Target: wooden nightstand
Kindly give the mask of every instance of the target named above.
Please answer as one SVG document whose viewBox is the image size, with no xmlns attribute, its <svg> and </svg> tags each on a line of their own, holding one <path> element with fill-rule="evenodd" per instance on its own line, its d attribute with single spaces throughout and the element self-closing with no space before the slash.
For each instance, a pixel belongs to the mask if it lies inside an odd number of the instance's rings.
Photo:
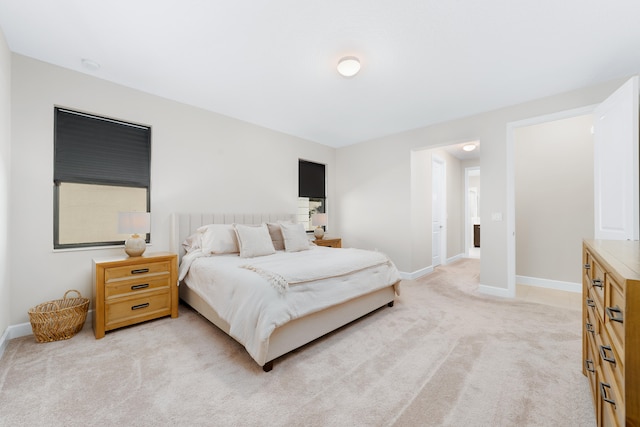
<svg viewBox="0 0 640 427">
<path fill-rule="evenodd" d="M 93 259 L 93 304 L 94 308 L 93 319 L 93 328 L 96 339 L 104 337 L 106 331 L 169 315 L 173 318 L 178 317 L 177 254 L 164 252 L 144 254 L 140 257 L 128 257 L 124 255 L 120 257 Z"/>
<path fill-rule="evenodd" d="M 342 247 L 341 242 L 341 238 L 324 238 L 322 239 L 316 239 L 312 242 L 314 243 L 318 246 L 330 247 L 335 248 L 340 248 Z"/>
</svg>

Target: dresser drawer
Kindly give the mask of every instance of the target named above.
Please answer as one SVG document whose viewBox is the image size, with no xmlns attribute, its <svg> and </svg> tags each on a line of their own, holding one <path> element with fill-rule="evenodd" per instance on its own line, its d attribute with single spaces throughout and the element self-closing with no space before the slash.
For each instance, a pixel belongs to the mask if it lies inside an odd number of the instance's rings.
<svg viewBox="0 0 640 427">
<path fill-rule="evenodd" d="M 105 268 L 104 273 L 105 277 L 104 278 L 105 283 L 118 279 L 137 278 L 164 273 L 169 273 L 171 267 L 169 261 L 162 262 L 150 262 L 124 266 Z"/>
<path fill-rule="evenodd" d="M 599 364 L 606 368 L 605 373 L 607 376 L 607 381 L 616 386 L 620 390 L 624 390 L 624 367 L 623 352 L 620 351 L 620 348 L 615 346 L 605 328 L 604 328 L 596 339 L 597 350 L 599 354 Z"/>
<path fill-rule="evenodd" d="M 612 340 L 618 348 L 623 348 L 625 344 L 624 319 L 625 315 L 624 311 L 626 306 L 625 298 L 620 286 L 611 275 L 608 275 L 606 285 L 609 297 L 607 298 L 608 304 L 605 308 L 605 323 L 608 332 Z"/>
<path fill-rule="evenodd" d="M 585 257 L 589 259 L 590 269 L 590 274 L 587 282 L 587 286 L 590 296 L 595 302 L 598 309 L 598 313 L 601 320 L 604 321 L 603 315 L 604 311 L 605 295 L 605 276 L 606 278 L 605 270 L 599 262 L 589 254 Z"/>
<path fill-rule="evenodd" d="M 607 426 L 625 426 L 625 405 L 622 396 L 622 387 L 613 380 L 611 372 L 608 366 L 603 366 L 599 369 L 598 382 L 598 394 L 599 400 L 598 404 L 602 420 L 602 425 Z"/>
<path fill-rule="evenodd" d="M 144 277 L 108 283 L 105 286 L 105 297 L 107 300 L 120 297 L 141 294 L 160 289 L 168 289 L 170 286 L 170 278 L 169 274 L 160 276 Z"/>
<path fill-rule="evenodd" d="M 593 316 L 592 318 L 595 323 L 599 322 L 604 323 L 604 319 L 603 315 L 604 309 L 602 303 L 598 301 L 598 297 L 592 287 L 587 293 L 586 304 L 588 309 Z"/>
<path fill-rule="evenodd" d="M 106 303 L 106 325 L 107 329 L 117 328 L 122 325 L 127 325 L 132 323 L 165 315 L 171 314 L 171 296 L 168 289 L 165 291 L 150 293 L 141 297 L 120 298 Z"/>
<path fill-rule="evenodd" d="M 596 351 L 595 337 L 591 333 L 587 333 L 585 339 L 587 342 L 586 347 L 586 351 L 584 363 L 584 367 L 591 387 L 592 395 L 595 399 L 597 388 L 596 390 L 597 381 L 596 370 L 598 366 L 599 356 Z M 598 404 L 595 401 L 594 404 Z"/>
<path fill-rule="evenodd" d="M 593 338 L 593 335 L 600 333 L 600 323 L 597 317 L 595 305 L 595 302 L 591 303 L 588 301 L 593 299 L 588 298 L 585 302 L 587 310 L 585 310 L 586 315 L 585 324 L 584 326 L 586 331 L 591 333 Z M 593 303 L 593 307 L 588 305 Z"/>
</svg>

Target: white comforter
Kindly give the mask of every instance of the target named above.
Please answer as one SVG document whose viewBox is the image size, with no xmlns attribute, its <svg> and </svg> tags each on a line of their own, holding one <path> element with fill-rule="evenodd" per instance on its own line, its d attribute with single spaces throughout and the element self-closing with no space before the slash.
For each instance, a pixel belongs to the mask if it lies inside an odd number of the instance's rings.
<svg viewBox="0 0 640 427">
<path fill-rule="evenodd" d="M 266 361 L 269 339 L 275 328 L 295 319 L 399 282 L 399 274 L 395 266 L 385 255 L 378 252 L 347 248 L 312 247 L 310 250 L 290 253 L 279 251 L 273 255 L 255 258 L 241 258 L 237 255 L 221 255 L 207 256 L 197 251 L 184 256 L 181 264 L 180 278 L 215 310 L 230 326 L 230 335 L 244 345 L 251 356 L 262 366 Z"/>
</svg>

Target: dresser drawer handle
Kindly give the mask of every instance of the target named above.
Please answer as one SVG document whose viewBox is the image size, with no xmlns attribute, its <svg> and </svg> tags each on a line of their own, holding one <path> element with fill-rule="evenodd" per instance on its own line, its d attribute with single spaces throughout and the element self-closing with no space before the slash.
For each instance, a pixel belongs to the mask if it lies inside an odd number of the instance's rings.
<svg viewBox="0 0 640 427">
<path fill-rule="evenodd" d="M 137 290 L 147 288 L 149 287 L 149 284 L 147 282 L 146 284 L 142 284 L 134 285 L 131 286 L 131 290 Z"/>
<path fill-rule="evenodd" d="M 136 310 L 145 308 L 149 306 L 149 303 L 145 303 L 141 304 L 135 305 L 131 307 L 131 310 Z"/>
<path fill-rule="evenodd" d="M 595 372 L 594 365 L 593 361 L 589 359 L 586 359 L 585 362 L 585 366 L 586 370 L 593 373 Z"/>
<path fill-rule="evenodd" d="M 590 265 L 591 264 L 586 263 L 588 264 L 584 264 L 584 268 L 585 270 L 589 270 L 591 268 Z"/>
<path fill-rule="evenodd" d="M 600 384 L 601 394 L 602 397 L 604 401 L 616 406 L 616 401 L 607 396 L 609 395 L 608 391 L 611 387 L 610 384 L 601 382 Z"/>
<path fill-rule="evenodd" d="M 603 284 L 601 280 L 599 279 L 593 279 L 592 282 L 593 286 L 596 287 L 603 288 Z"/>
<path fill-rule="evenodd" d="M 591 323 L 587 322 L 585 326 L 587 331 L 593 333 L 591 334 L 595 334 L 595 331 L 593 325 Z"/>
<path fill-rule="evenodd" d="M 595 307 L 595 304 L 593 299 L 589 299 L 589 297 L 586 301 L 587 306 L 591 307 Z"/>
<path fill-rule="evenodd" d="M 606 307 L 605 311 L 612 322 L 613 321 L 623 323 L 624 317 L 621 309 L 617 306 L 615 307 Z"/>
<path fill-rule="evenodd" d="M 138 274 L 147 273 L 149 272 L 149 268 L 144 268 L 140 269 L 137 269 L 131 270 L 131 274 Z"/>
<path fill-rule="evenodd" d="M 616 363 L 615 357 L 612 351 L 612 348 L 609 346 L 600 345 L 600 354 L 603 360 L 604 360 L 615 365 Z M 607 356 L 607 352 L 608 352 L 612 353 L 610 357 Z"/>
</svg>

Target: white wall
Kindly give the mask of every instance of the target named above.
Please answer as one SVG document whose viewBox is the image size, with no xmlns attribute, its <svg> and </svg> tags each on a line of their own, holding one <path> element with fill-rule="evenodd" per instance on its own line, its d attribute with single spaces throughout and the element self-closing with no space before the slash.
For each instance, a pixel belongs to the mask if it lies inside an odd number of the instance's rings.
<svg viewBox="0 0 640 427">
<path fill-rule="evenodd" d="M 189 212 L 203 211 L 241 213 L 255 211 L 296 213 L 298 157 L 327 165 L 328 199 L 334 201 L 335 149 L 196 108 L 147 94 L 92 77 L 14 54 L 12 58 L 12 181 L 11 216 L 12 260 L 10 325 L 28 322 L 27 309 L 41 302 L 62 297 L 67 289 L 76 289 L 86 296 L 91 296 L 91 258 L 122 253 L 122 248 L 60 252 L 53 252 L 53 111 L 55 105 L 152 126 L 151 198 L 152 224 L 152 244 L 148 252 L 169 250 L 170 213 L 178 211 Z"/>
<path fill-rule="evenodd" d="M 507 261 L 507 144 L 506 128 L 508 123 L 599 103 L 623 83 L 625 78 L 599 85 L 461 119 L 429 126 L 338 149 L 336 157 L 336 180 L 337 202 L 341 208 L 338 212 L 341 236 L 353 244 L 368 248 L 381 248 L 397 263 L 400 270 L 407 272 L 417 271 L 428 266 L 413 255 L 414 249 L 425 236 L 421 230 L 414 230 L 411 215 L 412 150 L 460 141 L 480 140 L 482 148 L 480 163 L 482 174 L 482 199 L 481 203 L 482 231 L 481 284 L 485 292 L 492 288 L 496 294 L 507 295 L 508 282 Z M 492 213 L 502 213 L 502 221 L 491 221 Z"/>
<path fill-rule="evenodd" d="M 446 184 L 446 200 L 447 222 L 446 235 L 447 251 L 442 258 L 442 263 L 445 264 L 447 260 L 464 254 L 464 171 L 461 161 L 441 148 L 434 149 L 411 150 L 411 212 L 412 232 L 425 237 L 414 241 L 412 248 L 412 265 L 420 266 L 417 270 L 424 271 L 430 271 L 432 267 L 432 159 L 435 154 L 445 162 Z M 415 275 L 416 270 L 410 270 Z"/>
<path fill-rule="evenodd" d="M 546 279 L 581 284 L 581 270 L 575 266 L 581 265 L 581 246 L 583 238 L 594 238 L 594 148 L 593 137 L 590 132 L 593 122 L 592 114 L 514 129 L 515 202 L 516 218 L 516 275 L 531 278 Z"/>
<path fill-rule="evenodd" d="M 11 55 L 3 33 L 0 28 L 0 338 L 4 334 L 10 324 L 10 298 L 11 294 L 10 283 L 10 277 L 11 265 L 9 257 L 9 213 L 10 191 L 11 149 Z M 3 350 L 0 349 L 0 356 Z"/>
</svg>

